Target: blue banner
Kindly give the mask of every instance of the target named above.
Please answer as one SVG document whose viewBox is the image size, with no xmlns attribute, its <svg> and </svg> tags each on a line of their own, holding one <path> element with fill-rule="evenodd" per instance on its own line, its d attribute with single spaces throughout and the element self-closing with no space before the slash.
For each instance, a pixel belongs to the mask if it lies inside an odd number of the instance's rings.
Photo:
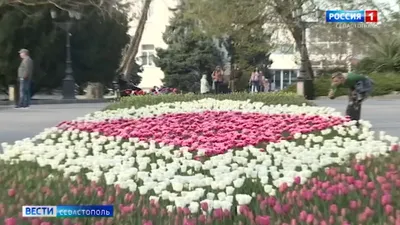
<svg viewBox="0 0 400 225">
<path fill-rule="evenodd" d="M 365 10 L 327 10 L 326 13 L 326 22 L 329 23 L 364 23 L 365 21 Z"/>
<path fill-rule="evenodd" d="M 57 212 L 56 217 L 113 217 L 114 213 L 113 205 L 60 205 L 58 206 L 57 207 Z"/>
</svg>

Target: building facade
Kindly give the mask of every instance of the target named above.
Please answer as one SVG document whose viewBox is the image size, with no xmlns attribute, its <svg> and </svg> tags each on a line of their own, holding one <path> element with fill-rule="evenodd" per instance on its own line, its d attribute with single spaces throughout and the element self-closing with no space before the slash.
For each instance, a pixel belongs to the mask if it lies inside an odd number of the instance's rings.
<svg viewBox="0 0 400 225">
<path fill-rule="evenodd" d="M 328 68 L 347 67 L 346 63 L 349 56 L 352 55 L 352 47 L 347 39 L 347 32 L 341 32 L 326 26 L 309 27 L 306 31 L 306 44 L 311 62 L 314 70 L 317 74 L 319 69 L 320 70 Z M 272 40 L 276 47 L 271 56 L 273 63 L 271 66 L 273 76 L 272 81 L 277 90 L 281 90 L 286 88 L 296 82 L 300 67 L 301 60 L 299 50 L 298 50 L 290 32 L 286 29 L 278 29 L 273 33 Z"/>
<path fill-rule="evenodd" d="M 148 17 L 140 44 L 139 50 L 136 58 L 139 65 L 143 65 L 143 72 L 139 75 L 143 78 L 139 86 L 139 87 L 145 90 L 149 90 L 155 86 L 161 86 L 164 75 L 163 71 L 158 67 L 154 64 L 154 58 L 156 55 L 156 48 L 166 48 L 167 46 L 163 40 L 162 36 L 166 28 L 169 24 L 170 20 L 173 16 L 173 12 L 168 8 L 172 8 L 176 6 L 177 2 L 176 0 L 153 0 L 150 6 Z M 131 26 L 130 35 L 134 35 L 137 25 L 137 20 L 134 20 Z"/>
<path fill-rule="evenodd" d="M 139 50 L 137 56 L 137 63 L 143 65 L 144 71 L 140 74 L 142 77 L 142 81 L 139 86 L 146 90 L 162 85 L 162 79 L 165 77 L 163 71 L 155 65 L 153 59 L 156 55 L 156 48 L 166 48 L 167 46 L 162 38 L 164 32 L 173 16 L 173 12 L 168 8 L 173 8 L 178 4 L 178 0 L 153 0 L 150 7 L 148 18 L 141 41 Z M 352 50 L 345 36 L 338 35 L 338 31 L 324 25 L 309 28 L 306 32 L 307 47 L 313 67 L 316 71 L 329 67 L 339 67 L 346 66 L 346 59 L 352 54 Z M 273 76 L 272 81 L 277 91 L 278 90 L 284 89 L 296 82 L 300 66 L 300 55 L 290 32 L 287 29 L 281 28 L 274 31 L 272 39 L 276 46 L 271 56 L 273 63 L 271 66 Z M 130 34 L 133 35 L 136 29 L 137 23 L 136 19 L 131 26 Z M 230 68 L 227 62 L 227 68 Z"/>
</svg>

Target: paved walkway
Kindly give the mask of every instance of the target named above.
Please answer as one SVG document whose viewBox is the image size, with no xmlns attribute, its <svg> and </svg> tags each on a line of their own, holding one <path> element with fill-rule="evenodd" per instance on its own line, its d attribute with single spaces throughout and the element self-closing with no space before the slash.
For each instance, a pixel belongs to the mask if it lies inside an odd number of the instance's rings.
<svg viewBox="0 0 400 225">
<path fill-rule="evenodd" d="M 70 120 L 75 118 L 104 108 L 108 103 L 91 103 L 89 104 L 67 104 L 45 105 L 34 105 L 29 109 L 14 109 L 9 106 L 0 106 L 0 142 L 7 142 L 11 143 L 21 139 L 34 136 L 48 127 L 54 126 L 60 122 L 66 120 Z M 374 129 L 378 131 L 382 130 L 387 132 L 392 135 L 400 137 L 400 100 L 371 100 L 365 102 L 362 109 L 362 118 L 371 121 L 374 126 Z M 315 102 L 321 106 L 327 106 L 335 108 L 340 112 L 344 113 L 346 105 L 346 100 L 316 100 Z"/>
<path fill-rule="evenodd" d="M 34 105 L 27 109 L 15 109 L 9 106 L 0 106 L 0 143 L 5 142 L 12 143 L 18 140 L 36 135 L 48 127 L 52 127 L 65 120 L 70 120 L 83 115 L 105 108 L 108 103 L 89 103 L 87 104 L 64 104 L 42 105 Z M 0 151 L 1 153 L 1 146 Z"/>
<path fill-rule="evenodd" d="M 382 100 L 368 99 L 362 104 L 361 118 L 367 120 L 371 121 L 371 122 L 375 131 L 385 131 L 391 135 L 400 137 L 400 100 Z M 347 105 L 347 100 L 341 99 L 342 100 L 336 99 L 338 100 L 319 100 L 313 101 L 321 106 L 326 106 L 336 108 L 340 112 L 344 113 Z"/>
</svg>

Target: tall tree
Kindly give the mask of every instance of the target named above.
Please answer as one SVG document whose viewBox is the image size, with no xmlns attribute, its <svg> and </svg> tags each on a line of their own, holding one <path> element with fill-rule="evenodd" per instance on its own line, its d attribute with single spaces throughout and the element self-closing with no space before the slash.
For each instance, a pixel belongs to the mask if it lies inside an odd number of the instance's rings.
<svg viewBox="0 0 400 225">
<path fill-rule="evenodd" d="M 59 87 L 64 76 L 65 62 L 65 33 L 62 29 L 57 29 L 53 23 L 50 13 L 49 7 L 45 6 L 30 7 L 26 7 L 22 10 L 14 7 L 0 7 L 0 50 L 0 86 L 6 87 L 8 85 L 16 82 L 17 75 L 17 71 L 20 60 L 17 53 L 19 49 L 24 48 L 29 49 L 35 65 L 35 71 L 33 76 L 34 86 L 34 91 L 41 88 L 47 88 L 51 89 Z M 85 16 L 82 20 L 76 23 L 72 30 L 71 45 L 74 73 L 74 77 L 78 83 L 84 83 L 89 81 L 93 81 L 105 83 L 112 80 L 118 67 L 122 49 L 128 41 L 128 22 L 126 17 L 122 12 L 117 16 L 113 18 L 100 16 L 93 8 L 86 8 L 84 12 Z M 114 15 L 118 15 L 116 11 Z"/>
<path fill-rule="evenodd" d="M 202 1 L 188 0 L 183 1 L 188 5 L 188 9 L 185 13 L 185 17 L 190 18 L 193 20 L 199 21 L 198 32 L 204 33 L 210 37 L 222 38 L 230 57 L 230 65 L 237 64 L 249 74 L 249 71 L 262 64 L 268 61 L 269 54 L 272 48 L 271 37 L 272 31 L 264 29 L 264 22 L 268 16 L 263 13 L 262 5 L 264 1 L 260 0 L 243 1 L 239 0 L 222 0 L 216 1 L 206 0 Z M 241 84 L 247 85 L 246 81 L 241 82 Z"/>
<path fill-rule="evenodd" d="M 139 66 L 136 62 L 136 56 L 138 52 L 141 39 L 142 39 L 143 34 L 148 17 L 148 12 L 149 12 L 152 0 L 145 0 L 143 5 L 137 27 L 134 35 L 131 39 L 126 51 L 124 53 L 119 70 L 125 77 L 125 78 L 130 79 L 130 77 L 135 76 L 136 76 L 135 72 L 139 71 Z"/>
<path fill-rule="evenodd" d="M 233 32 L 246 34 L 245 29 L 252 26 L 266 26 L 270 29 L 283 28 L 287 29 L 290 33 L 296 45 L 297 49 L 301 49 L 303 36 L 302 27 L 298 16 L 293 15 L 293 12 L 297 11 L 302 8 L 302 20 L 309 21 L 317 21 L 316 13 L 323 9 L 339 8 L 343 9 L 374 8 L 379 10 L 385 8 L 386 5 L 379 5 L 367 0 L 363 1 L 335 0 L 322 1 L 316 2 L 312 0 L 251 0 L 247 1 L 235 0 L 220 0 L 216 1 L 210 0 L 204 0 L 200 1 L 194 0 L 185 0 L 190 2 L 191 8 L 187 15 L 202 21 L 202 25 L 211 33 L 220 33 L 225 34 L 231 31 Z M 344 39 L 350 39 L 355 42 L 362 40 L 362 45 L 357 45 L 359 43 L 352 43 L 360 47 L 367 42 L 374 39 L 373 33 L 378 31 L 371 29 L 362 29 L 353 29 L 351 36 Z M 314 75 L 309 55 L 308 49 L 306 48 L 303 56 L 306 62 L 307 73 L 309 77 L 313 77 Z M 343 36 L 344 29 L 335 29 L 335 33 L 339 33 L 338 36 Z M 386 14 L 382 14 L 382 21 L 386 19 Z M 324 52 L 330 52 L 326 48 Z"/>
<path fill-rule="evenodd" d="M 183 14 L 185 7 L 181 6 L 179 10 L 175 13 L 175 17 L 172 19 L 163 36 L 164 41 L 168 45 L 168 49 L 157 49 L 157 57 L 155 60 L 156 65 L 162 69 L 165 73 L 164 84 L 169 87 L 174 87 L 185 92 L 194 92 L 196 93 L 200 91 L 200 81 L 202 74 L 207 74 L 209 79 L 211 78 L 211 74 L 215 66 L 222 64 L 223 58 L 219 49 L 217 48 L 216 43 L 213 39 L 208 37 L 203 34 L 194 32 L 196 26 L 197 26 L 196 22 L 183 16 Z"/>
<path fill-rule="evenodd" d="M 32 7 L 39 6 L 50 6 L 58 8 L 65 11 L 75 9 L 75 10 L 84 8 L 89 7 L 96 9 L 96 11 L 109 14 L 115 12 L 115 8 L 121 6 L 121 2 L 117 0 L 43 0 L 39 1 L 31 0 L 0 0 L 0 8 L 12 6 L 13 7 L 22 8 L 28 6 Z"/>
</svg>

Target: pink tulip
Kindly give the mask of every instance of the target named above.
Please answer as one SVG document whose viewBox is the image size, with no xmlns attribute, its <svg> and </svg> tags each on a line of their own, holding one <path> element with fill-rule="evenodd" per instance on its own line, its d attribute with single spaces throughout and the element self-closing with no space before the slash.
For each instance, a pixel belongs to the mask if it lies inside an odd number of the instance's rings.
<svg viewBox="0 0 400 225">
<path fill-rule="evenodd" d="M 32 218 L 31 225 L 40 225 L 41 224 L 41 220 L 38 218 L 34 218 L 33 220 Z"/>
<path fill-rule="evenodd" d="M 306 218 L 306 223 L 310 224 L 313 223 L 314 219 L 314 215 L 312 214 L 308 214 Z"/>
<path fill-rule="evenodd" d="M 72 225 L 72 223 L 71 219 L 67 218 L 63 220 L 63 225 Z"/>
<path fill-rule="evenodd" d="M 294 183 L 296 184 L 300 184 L 301 182 L 301 178 L 298 176 L 297 175 L 294 179 Z"/>
<path fill-rule="evenodd" d="M 332 215 L 333 214 L 338 214 L 338 208 L 336 204 L 332 204 L 331 206 L 330 204 L 329 211 Z"/>
<path fill-rule="evenodd" d="M 39 225 L 51 225 L 51 223 L 49 222 L 43 222 Z"/>
<path fill-rule="evenodd" d="M 124 200 L 126 203 L 130 203 L 133 199 L 133 194 L 129 193 L 127 193 L 126 195 L 125 193 Z"/>
<path fill-rule="evenodd" d="M 317 116 L 276 114 L 272 115 L 256 113 L 219 112 L 211 111 L 200 113 L 177 113 L 160 116 L 136 119 L 130 119 L 108 120 L 101 122 L 71 122 L 59 124 L 59 128 L 69 130 L 77 129 L 82 131 L 93 132 L 98 132 L 106 136 L 116 136 L 125 138 L 136 137 L 143 141 L 154 140 L 179 146 L 187 146 L 191 151 L 201 148 L 206 149 L 206 155 L 212 155 L 225 153 L 229 149 L 235 147 L 243 147 L 247 145 L 256 145 L 261 142 L 277 142 L 281 140 L 293 138 L 292 134 L 299 132 L 303 133 L 307 133 L 337 125 L 346 121 L 342 118 L 336 117 L 331 117 L 330 119 Z M 284 137 L 280 131 L 287 130 L 289 135 Z M 237 130 L 242 130 L 241 134 Z"/>
<path fill-rule="evenodd" d="M 6 218 L 4 222 L 5 222 L 5 225 L 17 225 L 17 219 L 15 218 Z"/>
<path fill-rule="evenodd" d="M 356 201 L 352 200 L 351 202 L 350 200 L 349 207 L 349 208 L 353 210 L 358 208 L 358 205 Z"/>
<path fill-rule="evenodd" d="M 255 221 L 257 225 L 270 225 L 270 217 L 268 216 L 256 216 Z"/>
<path fill-rule="evenodd" d="M 394 210 L 393 207 L 394 206 L 389 205 L 385 205 L 384 210 L 385 212 L 388 216 L 392 214 Z"/>
<path fill-rule="evenodd" d="M 283 193 L 284 192 L 288 189 L 288 186 L 286 182 L 282 184 L 279 188 L 279 192 Z"/>
<path fill-rule="evenodd" d="M 386 194 L 382 196 L 381 199 L 381 204 L 384 205 L 391 204 L 392 200 L 392 198 L 390 194 Z"/>
<path fill-rule="evenodd" d="M 323 221 L 320 221 L 319 225 L 328 225 L 328 224 L 325 220 L 321 220 Z"/>
<path fill-rule="evenodd" d="M 306 221 L 307 219 L 307 215 L 308 215 L 306 211 L 301 211 L 299 215 L 299 220 L 302 221 Z"/>
<path fill-rule="evenodd" d="M 223 215 L 223 210 L 220 208 L 216 208 L 218 209 L 214 209 L 213 212 L 213 217 L 220 220 L 223 218 L 224 214 Z"/>
<path fill-rule="evenodd" d="M 198 221 L 201 223 L 205 223 L 206 221 L 206 216 L 202 214 L 200 216 L 199 214 Z"/>
<path fill-rule="evenodd" d="M 8 192 L 8 196 L 10 197 L 14 197 L 16 194 L 17 193 L 15 189 L 9 189 Z"/>
<path fill-rule="evenodd" d="M 208 211 L 208 203 L 206 202 L 202 202 L 201 201 L 200 206 L 203 211 Z"/>
<path fill-rule="evenodd" d="M 153 225 L 152 221 L 145 221 L 141 224 L 144 225 Z"/>
</svg>

